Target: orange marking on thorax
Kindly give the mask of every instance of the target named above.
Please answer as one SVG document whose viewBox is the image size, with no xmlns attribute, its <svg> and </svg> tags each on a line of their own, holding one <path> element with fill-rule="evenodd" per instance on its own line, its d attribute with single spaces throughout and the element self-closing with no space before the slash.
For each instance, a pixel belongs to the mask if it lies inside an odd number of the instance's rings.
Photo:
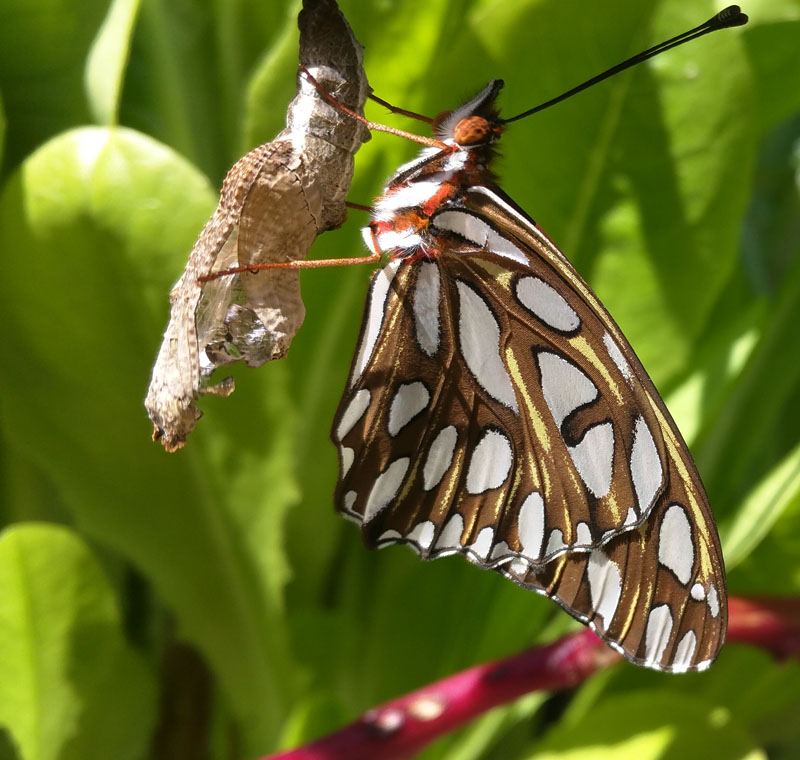
<svg viewBox="0 0 800 760">
<path fill-rule="evenodd" d="M 422 205 L 422 212 L 426 217 L 430 217 L 444 201 L 452 197 L 457 193 L 459 183 L 451 181 L 449 182 L 443 182 L 439 189 Z"/>
</svg>

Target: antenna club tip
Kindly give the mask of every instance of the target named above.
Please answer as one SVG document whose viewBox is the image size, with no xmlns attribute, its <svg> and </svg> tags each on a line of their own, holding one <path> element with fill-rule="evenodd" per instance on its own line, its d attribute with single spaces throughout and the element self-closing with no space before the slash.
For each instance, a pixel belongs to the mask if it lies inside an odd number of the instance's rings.
<svg viewBox="0 0 800 760">
<path fill-rule="evenodd" d="M 747 15 L 742 12 L 740 6 L 736 5 L 732 5 L 725 8 L 713 17 L 711 21 L 715 27 L 721 29 L 745 25 L 749 19 Z"/>
</svg>

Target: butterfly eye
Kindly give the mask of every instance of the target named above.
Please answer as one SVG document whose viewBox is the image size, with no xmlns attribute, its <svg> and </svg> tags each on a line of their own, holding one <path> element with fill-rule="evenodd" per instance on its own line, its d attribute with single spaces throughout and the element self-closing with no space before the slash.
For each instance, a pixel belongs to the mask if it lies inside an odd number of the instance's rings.
<svg viewBox="0 0 800 760">
<path fill-rule="evenodd" d="M 493 130 L 491 125 L 484 117 L 478 116 L 469 116 L 459 121 L 454 130 L 454 138 L 457 145 L 466 146 L 478 145 L 489 141 L 493 135 Z"/>
</svg>

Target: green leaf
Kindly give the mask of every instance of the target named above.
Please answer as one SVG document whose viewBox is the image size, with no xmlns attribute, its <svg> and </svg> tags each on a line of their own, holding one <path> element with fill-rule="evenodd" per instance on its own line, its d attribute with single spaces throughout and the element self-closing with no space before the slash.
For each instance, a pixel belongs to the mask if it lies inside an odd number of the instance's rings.
<svg viewBox="0 0 800 760">
<path fill-rule="evenodd" d="M 3 106 L 2 92 L 0 89 L 0 176 L 2 176 L 3 161 L 5 148 L 5 140 L 7 125 L 5 114 L 5 110 Z"/>
<path fill-rule="evenodd" d="M 294 73 L 298 64 L 298 53 L 299 33 L 292 8 L 291 19 L 288 18 L 281 28 L 281 36 L 273 42 L 267 55 L 260 63 L 248 82 L 244 129 L 245 141 L 245 149 L 271 140 L 286 126 L 286 108 L 296 92 L 296 77 Z"/>
<path fill-rule="evenodd" d="M 418 756 L 421 760 L 425 760 L 429 757 L 446 757 L 450 760 L 480 760 L 492 757 L 511 757 L 520 756 L 529 743 L 531 721 L 546 702 L 548 694 L 541 692 L 527 695 L 506 706 L 495 708 L 478 718 L 463 730 L 440 740 Z"/>
<path fill-rule="evenodd" d="M 728 709 L 736 723 L 759 741 L 761 746 L 767 748 L 771 757 L 791 757 L 795 752 L 800 735 L 800 729 L 795 718 L 800 710 L 800 694 L 796 688 L 797 680 L 800 675 L 800 664 L 796 661 L 777 662 L 770 654 L 753 647 L 728 645 L 714 668 L 716 676 L 701 683 L 687 684 L 685 691 Z"/>
<path fill-rule="evenodd" d="M 247 84 L 252 71 L 268 46 L 281 36 L 288 25 L 296 25 L 297 3 L 291 16 L 287 9 L 292 4 L 286 1 L 243 0 L 233 3 L 191 0 L 143 0 L 127 68 L 120 118 L 122 123 L 141 130 L 172 147 L 202 169 L 218 185 L 231 165 L 254 145 L 244 143 L 241 130 Z M 274 104 L 277 113 L 285 115 L 287 101 Z M 294 79 L 296 59 L 290 77 Z"/>
<path fill-rule="evenodd" d="M 800 571 L 796 559 L 800 550 L 800 501 L 796 490 L 789 490 L 785 495 L 777 492 L 781 470 L 786 474 L 789 488 L 796 487 L 796 478 L 791 476 L 790 469 L 795 460 L 787 459 L 785 468 L 776 470 L 774 482 L 771 477 L 762 487 L 765 496 L 775 487 L 774 502 L 765 502 L 769 518 L 774 517 L 775 507 L 781 510 L 780 519 L 775 519 L 771 529 L 746 556 L 740 551 L 734 556 L 737 561 L 729 575 L 729 584 L 740 593 L 792 595 L 800 594 Z M 750 548 L 746 543 L 744 548 Z"/>
<path fill-rule="evenodd" d="M 232 405 L 229 400 L 210 399 L 225 404 L 202 422 L 189 451 L 170 457 L 151 442 L 142 402 L 161 330 L 166 322 L 167 292 L 198 230 L 215 205 L 206 179 L 165 147 L 133 131 L 86 128 L 57 137 L 25 161 L 0 198 L 0 250 L 26 252 L 10 259 L 0 286 L 4 324 L 25 359 L 0 377 L 7 440 L 50 476 L 81 529 L 135 563 L 176 613 L 182 632 L 208 659 L 240 724 L 244 726 L 250 755 L 271 744 L 295 686 L 280 608 L 285 569 L 281 546 L 281 519 L 295 492 L 289 471 L 291 418 L 286 407 L 283 372 L 268 373 L 271 392 L 243 381 Z"/>
<path fill-rule="evenodd" d="M 752 742 L 769 749 L 769 757 L 795 754 L 799 732 L 795 722 L 789 718 L 800 710 L 800 694 L 795 686 L 798 670 L 797 662 L 777 663 L 771 654 L 752 647 L 728 643 L 709 672 L 679 676 L 670 676 L 624 664 L 600 673 L 581 686 L 560 719 L 559 732 L 572 730 L 579 737 L 585 723 L 593 724 L 595 712 L 619 700 L 638 699 L 643 706 L 649 706 L 652 693 L 663 691 L 674 704 L 679 706 L 685 699 L 689 704 L 702 703 L 701 715 L 710 710 L 715 721 L 723 718 L 730 722 Z M 673 710 L 658 712 L 653 712 L 670 724 L 681 734 L 686 733 L 680 721 L 675 720 Z M 714 758 L 739 758 L 742 751 L 731 750 L 727 755 L 721 751 L 709 753 Z M 631 736 L 637 731 L 636 719 L 632 717 Z"/>
<path fill-rule="evenodd" d="M 734 567 L 756 547 L 785 511 L 797 512 L 800 507 L 800 446 L 798 446 L 757 486 L 753 493 L 745 498 L 733 521 L 722 534 L 725 550 L 726 567 L 729 571 Z"/>
<path fill-rule="evenodd" d="M 710 408 L 709 397 L 717 399 L 716 408 L 698 437 L 697 453 L 702 472 L 716 503 L 721 506 L 723 515 L 740 510 L 746 494 L 754 490 L 794 448 L 797 442 L 796 425 L 800 422 L 796 401 L 800 378 L 800 367 L 794 354 L 785 348 L 793 342 L 800 313 L 800 267 L 796 247 L 788 255 L 788 267 L 779 275 L 776 292 L 765 296 L 752 294 L 749 300 L 729 298 L 724 310 L 719 309 L 715 316 L 723 322 L 718 332 L 726 331 L 731 323 L 739 320 L 743 310 L 750 310 L 750 329 L 755 340 L 746 352 L 746 360 L 739 368 L 732 383 L 720 384 L 718 376 L 708 375 L 705 387 L 706 406 Z M 764 268 L 773 267 L 765 259 Z M 741 287 L 735 284 L 733 290 L 741 291 Z M 774 253 L 775 248 L 770 246 L 766 250 Z"/>
<path fill-rule="evenodd" d="M 0 536 L 0 649 L 0 722 L 13 737 L 22 760 L 125 758 L 135 760 L 145 755 L 157 715 L 157 696 L 153 674 L 141 657 L 124 642 L 115 593 L 89 548 L 68 529 L 52 526 L 31 524 L 7 529 Z"/>
<path fill-rule="evenodd" d="M 97 123 L 111 126 L 116 124 L 119 110 L 119 104 L 125 67 L 128 59 L 134 26 L 142 0 L 112 0 L 108 13 L 89 52 L 86 69 L 86 89 L 92 115 Z"/>
<path fill-rule="evenodd" d="M 566 723 L 558 726 L 526 756 L 532 760 L 623 760 L 627 758 L 668 760 L 691 757 L 738 758 L 742 760 L 759 760 L 767 755 L 755 747 L 752 740 L 737 722 L 733 721 L 730 713 L 695 698 L 663 689 L 608 697 L 581 720 L 579 729 Z"/>
</svg>

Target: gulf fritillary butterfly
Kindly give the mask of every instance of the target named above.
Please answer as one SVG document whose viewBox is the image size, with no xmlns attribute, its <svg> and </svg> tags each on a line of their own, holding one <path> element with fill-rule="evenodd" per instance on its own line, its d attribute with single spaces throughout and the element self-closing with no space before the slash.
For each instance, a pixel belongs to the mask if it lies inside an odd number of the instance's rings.
<svg viewBox="0 0 800 760">
<path fill-rule="evenodd" d="M 468 103 L 433 120 L 441 147 L 429 147 L 389 179 L 364 236 L 376 259 L 386 254 L 390 261 L 373 275 L 358 346 L 331 433 L 339 452 L 341 473 L 336 492 L 337 509 L 359 524 L 368 547 L 407 543 L 425 560 L 457 554 L 550 597 L 635 664 L 672 672 L 703 670 L 715 659 L 726 637 L 727 603 L 723 557 L 711 510 L 690 453 L 659 394 L 613 318 L 553 242 L 492 180 L 492 147 L 506 124 L 540 108 L 501 121 L 494 103 L 503 83 L 495 79 Z M 733 5 L 700 27 L 641 54 L 579 88 L 707 31 L 745 23 L 747 18 Z"/>
</svg>

